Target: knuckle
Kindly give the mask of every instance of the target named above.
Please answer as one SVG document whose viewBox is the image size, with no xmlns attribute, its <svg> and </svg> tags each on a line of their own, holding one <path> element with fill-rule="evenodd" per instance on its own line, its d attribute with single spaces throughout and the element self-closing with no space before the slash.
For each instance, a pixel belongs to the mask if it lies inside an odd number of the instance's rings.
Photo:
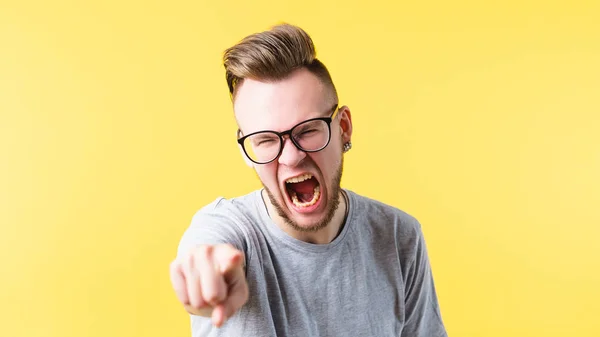
<svg viewBox="0 0 600 337">
<path fill-rule="evenodd" d="M 199 255 L 200 254 L 205 257 L 207 257 L 211 255 L 213 250 L 213 247 L 210 245 L 203 245 L 198 248 Z"/>
<path fill-rule="evenodd" d="M 169 268 L 171 273 L 174 274 L 179 271 L 180 265 L 181 267 L 180 261 L 176 260 L 174 260 L 170 263 Z"/>
<path fill-rule="evenodd" d="M 204 300 L 208 303 L 213 303 L 218 301 L 219 300 L 217 294 L 214 292 L 210 291 L 203 295 Z"/>
<path fill-rule="evenodd" d="M 195 255 L 194 251 L 191 251 L 191 252 L 185 255 L 182 259 L 182 260 L 181 264 L 185 267 L 189 268 L 189 267 L 193 266 L 195 257 Z"/>
</svg>

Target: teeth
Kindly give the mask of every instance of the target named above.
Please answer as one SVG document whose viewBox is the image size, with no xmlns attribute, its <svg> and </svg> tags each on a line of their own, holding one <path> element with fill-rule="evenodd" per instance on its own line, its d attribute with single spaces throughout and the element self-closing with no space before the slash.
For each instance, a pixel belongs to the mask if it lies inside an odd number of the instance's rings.
<svg viewBox="0 0 600 337">
<path fill-rule="evenodd" d="M 296 183 L 304 181 L 309 179 L 312 178 L 312 175 L 308 173 L 300 176 L 291 178 L 287 180 L 286 179 L 286 183 Z"/>
<path fill-rule="evenodd" d="M 320 188 L 321 187 L 317 186 L 314 188 L 314 192 L 312 200 L 303 203 L 298 200 L 297 194 L 293 191 L 291 191 L 291 196 L 293 204 L 298 207 L 308 207 L 313 205 L 319 200 L 320 196 Z"/>
</svg>

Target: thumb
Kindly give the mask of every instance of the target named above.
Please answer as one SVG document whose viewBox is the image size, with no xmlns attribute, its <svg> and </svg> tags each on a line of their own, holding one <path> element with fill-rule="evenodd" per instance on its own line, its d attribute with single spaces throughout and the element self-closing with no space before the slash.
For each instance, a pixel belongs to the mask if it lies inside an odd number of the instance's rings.
<svg viewBox="0 0 600 337">
<path fill-rule="evenodd" d="M 234 248 L 234 247 L 229 244 L 225 244 L 216 246 L 213 252 L 213 256 L 221 274 L 228 274 L 236 268 L 240 266 L 245 262 L 245 258 L 243 252 Z"/>
</svg>

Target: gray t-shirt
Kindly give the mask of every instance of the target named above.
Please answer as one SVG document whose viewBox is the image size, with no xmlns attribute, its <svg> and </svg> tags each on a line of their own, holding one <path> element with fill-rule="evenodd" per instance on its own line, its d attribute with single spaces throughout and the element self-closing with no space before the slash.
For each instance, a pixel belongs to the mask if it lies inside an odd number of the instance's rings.
<svg viewBox="0 0 600 337">
<path fill-rule="evenodd" d="M 425 244 L 420 225 L 416 219 L 398 209 L 344 189 L 349 198 L 349 210 L 346 222 L 340 234 L 329 244 L 311 244 L 292 238 L 277 226 L 268 215 L 260 190 L 232 199 L 219 198 L 197 212 L 181 240 L 178 252 L 182 253 L 199 244 L 230 243 L 246 254 L 246 273 L 249 289 L 249 301 L 220 328 L 213 327 L 209 318 L 191 315 L 192 336 L 297 336 L 301 337 L 322 336 L 377 336 L 443 337 L 447 336 L 441 316 Z"/>
</svg>

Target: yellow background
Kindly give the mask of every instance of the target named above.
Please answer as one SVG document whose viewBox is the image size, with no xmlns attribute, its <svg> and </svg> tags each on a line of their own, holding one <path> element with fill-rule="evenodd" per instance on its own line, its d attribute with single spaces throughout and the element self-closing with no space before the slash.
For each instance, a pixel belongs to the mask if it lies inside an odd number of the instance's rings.
<svg viewBox="0 0 600 337">
<path fill-rule="evenodd" d="M 406 210 L 421 220 L 426 235 L 444 320 L 451 336 L 600 336 L 600 40 L 600 2 L 463 2 L 295 1 L 287 3 L 263 1 L 0 1 L 0 336 L 189 336 L 189 321 L 171 290 L 167 271 L 180 237 L 196 210 L 218 196 L 233 197 L 261 186 L 252 170 L 246 167 L 236 147 L 234 122 L 220 59 L 222 51 L 246 35 L 283 21 L 301 25 L 313 36 L 320 57 L 331 69 L 343 103 L 353 109 L 354 147 L 346 157 L 343 186 Z"/>
</svg>

